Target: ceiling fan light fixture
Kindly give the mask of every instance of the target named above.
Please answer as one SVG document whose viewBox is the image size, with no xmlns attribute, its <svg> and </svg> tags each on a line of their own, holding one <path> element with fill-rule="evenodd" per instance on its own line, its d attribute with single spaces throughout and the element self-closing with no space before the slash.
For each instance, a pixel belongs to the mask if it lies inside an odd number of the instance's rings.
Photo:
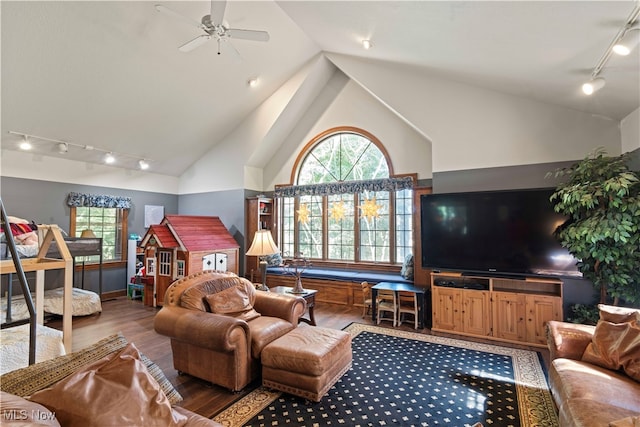
<svg viewBox="0 0 640 427">
<path fill-rule="evenodd" d="M 630 54 L 633 49 L 640 43 L 640 26 L 637 25 L 633 27 L 626 30 L 624 34 L 616 44 L 612 47 L 612 51 L 617 54 L 622 56 L 626 56 Z"/>
<path fill-rule="evenodd" d="M 366 39 L 362 41 L 362 45 L 365 50 L 367 50 L 371 48 L 373 46 L 370 40 Z"/>
<path fill-rule="evenodd" d="M 583 83 L 582 89 L 583 93 L 587 95 L 591 95 L 604 87 L 606 83 L 605 79 L 601 77 L 597 77 L 588 82 L 584 84 Z"/>
<path fill-rule="evenodd" d="M 28 151 L 32 149 L 33 147 L 26 135 L 23 136 L 23 141 L 20 143 L 19 148 L 24 151 Z"/>
</svg>

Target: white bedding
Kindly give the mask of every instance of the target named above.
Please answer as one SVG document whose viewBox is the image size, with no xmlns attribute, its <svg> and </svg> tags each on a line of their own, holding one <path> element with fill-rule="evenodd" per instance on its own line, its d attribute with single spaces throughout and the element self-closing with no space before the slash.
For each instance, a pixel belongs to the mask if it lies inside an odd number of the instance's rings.
<svg viewBox="0 0 640 427">
<path fill-rule="evenodd" d="M 102 311 L 100 298 L 97 293 L 90 291 L 77 288 L 73 288 L 72 299 L 72 316 L 83 316 L 97 313 Z M 61 315 L 63 314 L 63 293 L 64 289 L 61 287 L 45 291 L 44 296 L 43 308 L 46 313 Z M 12 297 L 12 321 L 23 319 L 27 319 L 29 315 L 26 303 L 22 296 Z M 7 299 L 3 297 L 0 304 L 0 323 L 5 323 L 6 319 Z"/>
<path fill-rule="evenodd" d="M 28 366 L 29 342 L 29 324 L 19 326 L 0 330 L 0 374 L 24 367 Z M 36 352 L 36 362 L 44 361 L 65 354 L 62 331 L 57 330 L 41 325 L 37 325 Z"/>
</svg>

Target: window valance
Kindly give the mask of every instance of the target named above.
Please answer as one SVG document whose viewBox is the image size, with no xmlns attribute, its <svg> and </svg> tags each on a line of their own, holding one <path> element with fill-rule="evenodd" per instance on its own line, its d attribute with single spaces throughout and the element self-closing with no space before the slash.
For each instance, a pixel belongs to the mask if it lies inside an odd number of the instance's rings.
<svg viewBox="0 0 640 427">
<path fill-rule="evenodd" d="M 308 185 L 275 187 L 274 197 L 293 197 L 315 195 L 319 196 L 357 193 L 365 191 L 395 191 L 414 188 L 414 179 L 410 176 L 379 179 L 370 180 L 334 182 Z"/>
<path fill-rule="evenodd" d="M 67 201 L 67 205 L 73 207 L 91 207 L 112 208 L 131 209 L 131 197 L 121 197 L 106 195 L 98 195 L 70 192 L 68 196 Z"/>
</svg>

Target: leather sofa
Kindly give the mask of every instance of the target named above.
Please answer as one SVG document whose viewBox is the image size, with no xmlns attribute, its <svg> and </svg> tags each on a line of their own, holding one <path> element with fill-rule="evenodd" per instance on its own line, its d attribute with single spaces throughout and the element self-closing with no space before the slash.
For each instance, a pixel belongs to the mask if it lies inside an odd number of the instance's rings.
<svg viewBox="0 0 640 427">
<path fill-rule="evenodd" d="M 561 427 L 570 426 L 640 426 L 640 345 L 640 310 L 629 309 L 600 305 L 600 320 L 597 326 L 593 326 L 554 321 L 547 322 L 548 347 L 550 352 L 549 382 L 552 395 L 559 411 L 559 422 Z M 610 361 L 615 360 L 614 366 Z"/>
<path fill-rule="evenodd" d="M 297 327 L 299 318 L 305 313 L 306 303 L 303 298 L 255 290 L 254 284 L 232 273 L 206 271 L 193 274 L 172 283 L 165 294 L 163 306 L 154 319 L 154 328 L 158 333 L 170 337 L 175 369 L 237 392 L 261 375 L 260 357 L 262 348 Z"/>
</svg>

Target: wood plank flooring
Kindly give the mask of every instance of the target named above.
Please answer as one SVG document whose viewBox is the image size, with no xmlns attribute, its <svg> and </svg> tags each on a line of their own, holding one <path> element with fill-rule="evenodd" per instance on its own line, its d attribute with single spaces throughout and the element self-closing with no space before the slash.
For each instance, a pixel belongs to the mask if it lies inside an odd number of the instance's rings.
<svg viewBox="0 0 640 427">
<path fill-rule="evenodd" d="M 248 386 L 245 392 L 233 393 L 225 389 L 187 375 L 180 375 L 173 369 L 170 340 L 166 337 L 156 333 L 153 328 L 153 319 L 158 309 L 144 306 L 140 300 L 130 300 L 125 297 L 102 301 L 103 310 L 101 314 L 83 317 L 73 317 L 73 351 L 79 350 L 109 335 L 120 332 L 142 352 L 159 365 L 167 377 L 184 398 L 182 406 L 199 414 L 210 418 L 240 398 L 254 387 Z M 318 325 L 339 330 L 354 322 L 372 324 L 370 315 L 362 318 L 362 309 L 339 305 L 322 303 L 315 306 L 315 318 Z M 516 347 L 540 351 L 548 367 L 548 351 L 524 346 Z M 48 322 L 47 326 L 60 329 L 62 324 L 58 318 Z M 412 326 L 407 323 L 398 328 L 413 332 Z M 389 323 L 383 321 L 380 326 L 391 327 Z M 430 333 L 429 329 L 424 329 L 421 333 Z M 492 343 L 486 340 L 477 341 Z"/>
</svg>

